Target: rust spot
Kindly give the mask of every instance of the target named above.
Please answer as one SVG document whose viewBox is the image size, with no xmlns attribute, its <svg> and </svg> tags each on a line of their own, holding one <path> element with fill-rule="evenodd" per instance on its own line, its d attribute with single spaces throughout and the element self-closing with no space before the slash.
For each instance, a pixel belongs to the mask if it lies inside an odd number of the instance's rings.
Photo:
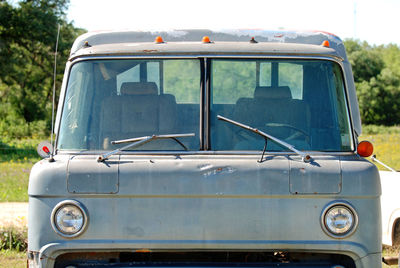
<svg viewBox="0 0 400 268">
<path fill-rule="evenodd" d="M 151 50 L 143 50 L 143 52 L 148 53 L 158 52 L 158 50 L 153 49 Z"/>
</svg>

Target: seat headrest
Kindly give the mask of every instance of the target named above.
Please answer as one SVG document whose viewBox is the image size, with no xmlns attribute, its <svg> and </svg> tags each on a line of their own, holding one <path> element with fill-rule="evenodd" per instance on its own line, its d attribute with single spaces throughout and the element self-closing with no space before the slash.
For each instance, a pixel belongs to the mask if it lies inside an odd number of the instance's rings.
<svg viewBox="0 0 400 268">
<path fill-rule="evenodd" d="M 273 87 L 259 86 L 255 88 L 254 94 L 254 98 L 258 98 L 277 99 L 291 99 L 292 95 L 289 87 L 287 86 Z"/>
<path fill-rule="evenodd" d="M 158 94 L 158 90 L 157 86 L 155 82 L 126 82 L 121 84 L 121 95 L 156 95 Z"/>
</svg>

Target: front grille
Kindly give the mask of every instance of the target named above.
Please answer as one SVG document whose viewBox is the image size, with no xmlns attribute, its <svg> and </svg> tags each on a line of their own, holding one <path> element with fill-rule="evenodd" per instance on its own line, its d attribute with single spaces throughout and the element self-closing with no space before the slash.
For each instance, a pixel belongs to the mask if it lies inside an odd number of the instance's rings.
<svg viewBox="0 0 400 268">
<path fill-rule="evenodd" d="M 297 252 L 253 252 L 219 251 L 195 251 L 191 252 L 183 251 L 164 251 L 160 252 L 97 252 L 75 253 L 67 253 L 59 256 L 56 260 L 55 268 L 64 268 L 70 266 L 78 268 L 89 267 L 187 267 L 321 267 L 331 267 L 335 265 L 350 268 L 356 267 L 354 261 L 348 256 L 336 254 L 307 253 Z"/>
</svg>

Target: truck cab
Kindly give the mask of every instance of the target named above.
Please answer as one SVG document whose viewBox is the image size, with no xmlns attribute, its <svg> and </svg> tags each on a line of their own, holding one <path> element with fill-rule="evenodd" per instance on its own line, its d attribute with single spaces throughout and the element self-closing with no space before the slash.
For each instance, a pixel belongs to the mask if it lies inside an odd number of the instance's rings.
<svg viewBox="0 0 400 268">
<path fill-rule="evenodd" d="M 58 108 L 55 131 L 56 143 L 50 159 L 43 159 L 32 168 L 29 184 L 29 239 L 28 259 L 29 267 L 165 267 L 379 267 L 381 263 L 380 180 L 376 167 L 361 156 L 358 137 L 361 133 L 361 124 L 352 73 L 342 41 L 337 36 L 323 32 L 307 32 L 244 30 L 211 31 L 207 30 L 179 30 L 164 32 L 100 32 L 83 34 L 74 42 L 66 68 Z"/>
</svg>

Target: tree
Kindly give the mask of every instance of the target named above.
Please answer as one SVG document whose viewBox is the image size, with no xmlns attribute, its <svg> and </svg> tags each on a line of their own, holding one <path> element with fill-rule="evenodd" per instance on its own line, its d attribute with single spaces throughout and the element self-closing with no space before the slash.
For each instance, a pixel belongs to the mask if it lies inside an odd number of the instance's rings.
<svg viewBox="0 0 400 268">
<path fill-rule="evenodd" d="M 400 51 L 399 47 L 395 45 L 381 46 L 377 47 L 368 45 L 369 43 L 352 40 L 346 40 L 345 45 L 349 60 L 352 66 L 354 77 L 360 108 L 361 117 L 364 124 L 376 124 L 389 125 L 400 124 Z"/>
<path fill-rule="evenodd" d="M 54 55 L 58 26 L 61 25 L 61 34 L 59 42 L 59 48 L 57 72 L 57 88 L 59 88 L 65 62 L 67 60 L 72 42 L 82 31 L 66 21 L 66 12 L 69 0 L 25 0 L 18 3 L 18 6 L 14 6 L 5 1 L 0 2 L 0 63 L 2 67 L 0 71 L 0 91 L 1 103 L 0 116 L 10 124 L 14 121 L 20 121 L 29 123 L 40 120 L 50 122 L 51 108 L 51 95 L 53 84 L 53 75 Z"/>
</svg>

